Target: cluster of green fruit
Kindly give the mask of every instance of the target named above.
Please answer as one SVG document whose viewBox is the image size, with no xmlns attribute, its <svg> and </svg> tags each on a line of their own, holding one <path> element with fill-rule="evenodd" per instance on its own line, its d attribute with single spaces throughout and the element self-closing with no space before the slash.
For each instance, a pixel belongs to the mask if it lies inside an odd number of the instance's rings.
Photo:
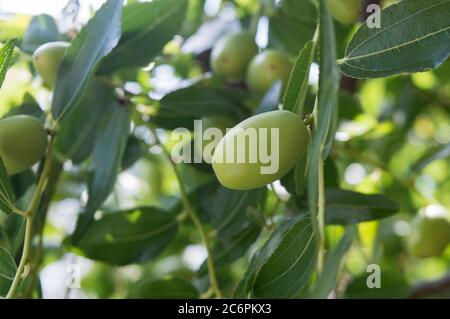
<svg viewBox="0 0 450 319">
<path fill-rule="evenodd" d="M 251 34 L 245 31 L 243 31 L 229 34 L 220 39 L 213 48 L 211 55 L 211 66 L 214 73 L 226 81 L 231 82 L 241 81 L 245 80 L 251 91 L 259 95 L 264 94 L 277 80 L 281 80 L 285 86 L 289 78 L 293 64 L 287 55 L 281 51 L 271 49 L 258 53 L 258 47 L 254 39 Z"/>
<path fill-rule="evenodd" d="M 42 123 L 37 118 L 26 115 L 18 115 L 5 118 L 0 121 L 0 155 L 8 175 L 13 175 L 24 171 L 40 160 L 44 156 L 47 146 L 47 133 Z M 65 51 L 70 44 L 66 42 L 51 42 L 43 45 L 37 49 L 33 55 L 33 65 L 39 75 L 50 85 L 54 85 L 57 78 L 57 72 Z"/>
<path fill-rule="evenodd" d="M 213 168 L 218 179 L 223 185 L 231 189 L 244 190 L 261 187 L 271 183 L 283 176 L 294 167 L 298 159 L 305 151 L 310 138 L 306 127 L 298 115 L 291 112 L 279 110 L 256 115 L 249 118 L 230 129 L 216 146 L 212 160 Z M 245 81 L 251 91 L 260 96 L 267 92 L 277 81 L 282 81 L 283 87 L 287 85 L 293 65 L 290 59 L 284 52 L 271 49 L 258 53 L 258 47 L 252 35 L 245 31 L 229 34 L 218 41 L 213 48 L 211 55 L 211 66 L 214 73 L 227 82 Z M 266 129 L 270 131 L 274 128 L 279 129 L 278 152 L 278 170 L 273 173 L 265 174 L 261 173 L 263 164 L 259 158 L 256 162 L 245 162 L 241 163 L 223 161 L 227 156 L 227 152 L 232 152 L 225 146 L 237 142 L 248 129 Z M 226 127 L 222 124 L 226 121 L 214 118 L 205 120 L 204 129 L 214 124 L 225 133 Z M 249 158 L 251 142 L 249 141 L 233 152 L 244 154 L 243 158 Z M 255 142 L 266 144 L 266 149 L 270 149 L 268 140 Z"/>
</svg>

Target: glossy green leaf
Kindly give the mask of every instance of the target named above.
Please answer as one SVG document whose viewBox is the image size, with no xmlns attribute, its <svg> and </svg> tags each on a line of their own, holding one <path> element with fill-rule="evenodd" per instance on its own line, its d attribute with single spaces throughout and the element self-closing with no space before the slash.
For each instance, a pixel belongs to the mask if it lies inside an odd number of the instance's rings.
<svg viewBox="0 0 450 319">
<path fill-rule="evenodd" d="M 211 223 L 217 233 L 219 238 L 225 240 L 239 233 L 254 222 L 249 218 L 248 213 L 251 209 L 259 211 L 261 210 L 261 204 L 266 194 L 265 188 L 246 191 L 236 191 L 228 189 L 224 187 L 220 187 L 210 208 Z"/>
<path fill-rule="evenodd" d="M 282 239 L 264 264 L 259 270 L 256 275 L 253 290 L 254 296 L 262 298 L 294 298 L 307 283 L 314 267 L 317 253 L 317 239 L 309 216 L 303 216 L 282 234 Z"/>
<path fill-rule="evenodd" d="M 13 280 L 16 272 L 17 268 L 16 264 L 13 258 L 8 251 L 4 248 L 0 246 L 0 295 L 6 295 L 7 291 Z"/>
<path fill-rule="evenodd" d="M 175 278 L 159 280 L 144 280 L 143 282 L 139 282 L 134 286 L 132 286 L 128 298 L 139 299 L 195 299 L 199 297 L 199 293 L 196 288 L 189 283 L 181 279 Z"/>
<path fill-rule="evenodd" d="M 30 54 L 34 52 L 39 46 L 48 42 L 58 41 L 60 38 L 58 28 L 54 18 L 46 14 L 42 14 L 33 17 L 20 45 L 22 50 Z"/>
<path fill-rule="evenodd" d="M 123 0 L 109 0 L 98 10 L 96 14 L 80 32 L 66 52 L 59 68 L 58 74 L 58 78 L 54 92 L 52 107 L 52 114 L 55 120 L 59 121 L 65 116 L 69 114 L 78 104 L 88 86 L 90 80 L 94 74 L 102 58 L 110 52 L 117 44 L 119 40 L 121 32 L 120 27 L 120 18 L 123 4 Z"/>
<path fill-rule="evenodd" d="M 10 67 L 11 59 L 17 39 L 11 39 L 7 41 L 6 42 L 0 50 L 0 89 L 2 85 L 6 75 L 6 73 L 9 67 Z"/>
<path fill-rule="evenodd" d="M 15 262 L 13 258 L 7 250 L 2 247 L 0 247 L 0 278 L 13 281 L 14 276 L 17 268 Z"/>
<path fill-rule="evenodd" d="M 368 272 L 352 279 L 345 292 L 345 298 L 350 299 L 405 299 L 408 295 L 408 284 L 403 274 L 381 268 L 382 269 L 380 273 L 381 285 L 379 288 L 368 288 L 368 277 L 374 272 Z"/>
<path fill-rule="evenodd" d="M 122 18 L 122 36 L 117 47 L 106 57 L 100 68 L 99 72 L 103 74 L 110 73 L 122 68 L 131 67 L 139 67 L 144 66 L 153 61 L 156 56 L 160 54 L 165 44 L 171 40 L 181 28 L 186 14 L 188 1 L 184 0 L 158 0 L 150 2 L 130 4 L 124 7 Z"/>
<path fill-rule="evenodd" d="M 350 248 L 354 240 L 356 239 L 358 232 L 357 228 L 354 226 L 349 226 L 341 239 L 338 244 L 331 252 L 327 254 L 323 270 L 320 275 L 312 289 L 310 296 L 312 298 L 326 298 L 332 291 L 336 286 L 338 278 L 340 267 L 341 269 L 342 260 Z"/>
<path fill-rule="evenodd" d="M 9 213 L 13 210 L 15 201 L 15 198 L 11 182 L 8 175 L 6 171 L 6 169 L 2 160 L 0 156 L 0 210 L 4 212 L 5 213 Z"/>
<path fill-rule="evenodd" d="M 229 117 L 233 119 L 241 119 L 244 113 L 242 104 L 239 98 L 233 94 L 227 91 L 199 86 L 193 86 L 181 89 L 168 94 L 161 99 L 159 109 L 157 115 L 152 118 L 153 122 L 164 128 L 171 129 L 182 127 L 189 129 L 193 129 L 194 125 L 194 119 L 199 119 L 203 117 L 214 116 L 218 116 Z"/>
<path fill-rule="evenodd" d="M 416 172 L 420 172 L 422 170 L 427 166 L 433 162 L 438 160 L 445 159 L 450 157 L 450 143 L 445 144 L 430 148 L 412 167 L 412 170 Z"/>
<path fill-rule="evenodd" d="M 107 262 L 114 265 L 123 265 L 143 262 L 151 259 L 159 255 L 168 244 L 174 239 L 178 226 L 176 215 L 166 212 L 154 207 L 142 207 L 108 214 L 99 220 L 95 220 L 75 246 L 79 249 L 89 258 L 96 260 Z"/>
<path fill-rule="evenodd" d="M 337 122 L 337 97 L 340 78 L 338 68 L 336 64 L 336 44 L 335 40 L 333 22 L 329 14 L 325 1 L 321 0 L 320 4 L 319 53 L 321 63 L 320 65 L 319 88 L 316 110 L 315 120 L 315 127 L 309 152 L 308 192 L 308 198 L 311 216 L 316 216 L 318 207 L 319 181 L 321 177 L 319 173 L 323 161 L 327 156 L 332 144 Z"/>
<path fill-rule="evenodd" d="M 287 87 L 284 97 L 283 104 L 283 109 L 291 111 L 297 114 L 301 114 L 304 109 L 304 105 L 306 98 L 309 81 L 309 75 L 310 67 L 314 57 L 315 46 L 313 41 L 308 41 L 302 49 L 299 54 L 294 65 Z"/>
<path fill-rule="evenodd" d="M 281 243 L 284 237 L 284 234 L 300 220 L 305 217 L 298 217 L 297 217 L 284 221 L 275 229 L 269 238 L 260 249 L 256 250 L 252 258 L 245 274 L 243 278 L 240 282 L 235 292 L 235 298 L 248 298 L 253 296 L 253 287 L 255 283 L 256 277 L 258 273 L 271 256 L 276 250 Z"/>
<path fill-rule="evenodd" d="M 115 96 L 114 89 L 101 82 L 100 80 L 94 79 L 90 82 L 88 89 L 77 107 L 66 117 L 61 121 L 59 131 L 57 137 L 56 148 L 61 158 L 70 159 L 75 163 L 80 163 L 86 159 L 92 152 L 93 147 L 96 140 L 97 133 L 101 127 L 99 124 L 103 118 L 107 118 L 110 116 L 109 112 L 109 108 L 114 102 Z"/>
<path fill-rule="evenodd" d="M 84 214 L 80 214 L 76 230 L 73 239 L 76 241 L 86 229 L 93 220 L 93 216 L 107 198 L 113 189 L 117 176 L 120 171 L 127 140 L 129 135 L 130 125 L 130 110 L 126 105 L 122 105 L 117 101 L 112 102 L 114 103 L 109 104 L 101 123 L 100 122 L 97 136 L 95 140 L 92 156 L 92 173 L 89 179 L 88 186 L 88 191 L 89 197 Z"/>
<path fill-rule="evenodd" d="M 371 195 L 333 188 L 327 188 L 325 195 L 326 199 L 325 220 L 327 224 L 339 224 L 344 225 L 353 224 L 385 218 L 394 214 L 398 211 L 399 207 L 396 203 L 386 196 L 377 194 Z"/>
<path fill-rule="evenodd" d="M 358 78 L 368 78 L 385 77 L 401 73 L 419 72 L 437 67 L 446 60 L 450 53 L 450 0 L 407 0 L 388 7 L 381 12 L 381 28 L 369 28 L 367 23 L 362 25 L 347 47 L 345 56 L 341 61 L 342 72 L 348 76 Z"/>
<path fill-rule="evenodd" d="M 270 18 L 269 41 L 275 44 L 279 44 L 292 54 L 297 55 L 307 42 L 312 39 L 317 23 L 317 11 L 313 1 L 307 0 L 283 0 L 275 13 Z"/>
</svg>

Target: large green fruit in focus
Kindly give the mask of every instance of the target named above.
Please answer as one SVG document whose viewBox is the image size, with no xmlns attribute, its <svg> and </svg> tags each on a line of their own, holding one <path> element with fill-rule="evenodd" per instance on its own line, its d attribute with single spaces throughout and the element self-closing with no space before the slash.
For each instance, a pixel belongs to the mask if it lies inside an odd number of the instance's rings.
<svg viewBox="0 0 450 319">
<path fill-rule="evenodd" d="M 41 122 L 34 117 L 26 115 L 19 115 L 10 117 L 0 120 L 0 153 L 8 174 L 11 175 L 21 172 L 29 168 L 43 157 L 47 146 L 47 134 Z"/>
<path fill-rule="evenodd" d="M 245 78 L 247 67 L 251 60 L 258 52 L 258 48 L 253 38 L 250 33 L 244 31 L 244 32 L 233 33 L 225 36 L 218 41 L 213 48 L 210 60 L 212 71 L 224 79 L 230 82 L 242 80 Z"/>
<path fill-rule="evenodd" d="M 202 137 L 195 137 L 195 146 L 198 153 L 203 159 L 206 163 L 211 163 L 214 150 L 220 140 L 214 136 L 208 136 L 209 140 L 203 138 L 208 129 L 215 128 L 219 130 L 221 135 L 224 136 L 227 129 L 231 129 L 234 125 L 234 124 L 230 119 L 222 117 L 210 117 L 202 119 Z M 216 134 L 216 132 L 212 132 L 212 134 Z"/>
<path fill-rule="evenodd" d="M 252 91 L 260 95 L 265 94 L 274 84 L 277 80 L 281 80 L 283 83 L 283 87 L 286 87 L 293 65 L 286 54 L 277 50 L 268 50 L 256 55 L 251 62 L 247 71 L 247 76 L 246 80 L 249 87 Z"/>
<path fill-rule="evenodd" d="M 229 189 L 244 190 L 257 188 L 270 184 L 283 176 L 294 167 L 300 157 L 304 154 L 309 142 L 309 132 L 299 116 L 291 112 L 279 110 L 256 115 L 245 120 L 230 130 L 218 144 L 213 155 L 213 168 L 220 183 Z M 278 138 L 273 134 L 271 129 L 278 129 Z"/>
<path fill-rule="evenodd" d="M 59 67 L 63 57 L 66 50 L 70 45 L 68 42 L 58 41 L 56 42 L 51 42 L 44 44 L 37 48 L 33 54 L 33 64 L 38 74 L 49 84 L 54 85 L 56 81 Z"/>
<path fill-rule="evenodd" d="M 328 0 L 328 8 L 332 17 L 338 21 L 342 23 L 347 24 L 353 23 L 357 21 L 360 13 L 361 7 L 361 0 Z"/>
<path fill-rule="evenodd" d="M 420 211 L 418 215 L 413 220 L 410 234 L 408 238 L 408 247 L 411 254 L 419 258 L 427 258 L 441 255 L 449 243 L 450 241 L 450 231 L 449 212 L 445 207 L 438 205 L 431 205 Z"/>
</svg>

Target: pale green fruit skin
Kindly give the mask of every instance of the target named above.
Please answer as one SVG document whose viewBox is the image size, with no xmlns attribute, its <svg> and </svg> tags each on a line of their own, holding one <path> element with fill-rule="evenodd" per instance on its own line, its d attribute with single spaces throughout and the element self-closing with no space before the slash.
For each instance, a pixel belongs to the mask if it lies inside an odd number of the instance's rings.
<svg viewBox="0 0 450 319">
<path fill-rule="evenodd" d="M 47 145 L 47 134 L 45 129 L 40 121 L 34 117 L 26 115 L 19 115 L 0 120 L 0 153 L 8 174 L 13 175 L 24 171 L 40 160 L 44 155 Z"/>
<path fill-rule="evenodd" d="M 360 13 L 361 5 L 361 0 L 328 0 L 328 8 L 332 17 L 336 20 L 344 24 L 349 24 L 353 23 L 357 21 Z"/>
<path fill-rule="evenodd" d="M 53 85 L 55 84 L 57 77 L 59 66 L 66 50 L 71 45 L 67 42 L 60 41 L 56 42 L 51 42 L 44 44 L 37 48 L 33 54 L 33 64 L 38 74 L 43 78 L 46 83 Z"/>
<path fill-rule="evenodd" d="M 243 80 L 245 76 L 248 65 L 253 57 L 258 53 L 258 47 L 250 33 L 243 31 L 241 32 L 229 34 L 220 39 L 215 45 L 211 53 L 210 62 L 213 72 L 227 81 L 232 82 Z"/>
<path fill-rule="evenodd" d="M 286 54 L 277 50 L 267 50 L 254 57 L 249 66 L 247 72 L 246 82 L 250 89 L 252 91 L 260 95 L 265 94 L 274 84 L 278 80 L 282 80 L 283 88 L 285 88 L 289 79 L 293 65 Z"/>
<path fill-rule="evenodd" d="M 411 254 L 416 257 L 421 258 L 427 258 L 441 255 L 450 242 L 450 225 L 448 211 L 446 213 L 444 208 L 441 213 L 432 215 L 426 214 L 420 214 L 415 217 L 412 223 L 411 232 L 408 238 L 408 247 Z"/>
<path fill-rule="evenodd" d="M 292 112 L 279 110 L 260 114 L 251 117 L 240 123 L 227 133 L 217 146 L 214 153 L 212 166 L 218 179 L 222 185 L 228 188 L 238 190 L 247 190 L 262 187 L 275 181 L 283 176 L 294 167 L 300 157 L 305 153 L 309 140 L 309 134 L 307 128 L 298 116 Z M 226 158 L 226 149 L 225 144 L 237 138 L 238 134 L 243 134 L 236 130 L 241 127 L 244 131 L 248 128 L 267 128 L 269 132 L 271 128 L 279 128 L 279 162 L 278 171 L 272 174 L 262 174 L 260 170 L 262 166 L 268 166 L 259 161 L 259 157 L 257 163 L 231 163 L 221 162 L 221 159 Z M 244 152 L 247 156 L 249 152 L 249 143 L 245 143 L 245 150 L 237 150 L 237 152 Z M 269 150 L 271 146 L 266 146 Z"/>
<path fill-rule="evenodd" d="M 234 125 L 234 124 L 230 119 L 222 117 L 210 117 L 202 119 L 202 131 L 203 129 L 202 136 L 204 131 L 205 131 L 209 128 L 216 128 L 221 131 L 224 136 L 227 129 L 231 129 Z M 212 159 L 212 156 L 204 156 L 207 154 L 203 154 L 203 151 L 209 143 L 215 143 L 214 150 L 220 140 L 205 140 L 198 138 L 194 139 L 196 150 L 206 163 L 211 163 Z"/>
</svg>

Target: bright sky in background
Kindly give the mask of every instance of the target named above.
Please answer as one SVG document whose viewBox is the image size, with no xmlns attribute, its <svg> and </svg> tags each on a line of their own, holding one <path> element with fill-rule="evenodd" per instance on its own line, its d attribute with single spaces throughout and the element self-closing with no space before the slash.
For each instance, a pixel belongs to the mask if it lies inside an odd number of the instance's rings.
<svg viewBox="0 0 450 319">
<path fill-rule="evenodd" d="M 67 4 L 69 0 L 0 0 L 0 12 L 5 13 L 20 13 L 30 15 L 35 15 L 44 13 L 52 15 L 56 17 L 60 15 L 62 10 Z M 90 13 L 92 9 L 98 9 L 105 0 L 80 0 L 80 4 L 81 8 L 80 17 L 83 20 L 90 18 Z"/>
</svg>

